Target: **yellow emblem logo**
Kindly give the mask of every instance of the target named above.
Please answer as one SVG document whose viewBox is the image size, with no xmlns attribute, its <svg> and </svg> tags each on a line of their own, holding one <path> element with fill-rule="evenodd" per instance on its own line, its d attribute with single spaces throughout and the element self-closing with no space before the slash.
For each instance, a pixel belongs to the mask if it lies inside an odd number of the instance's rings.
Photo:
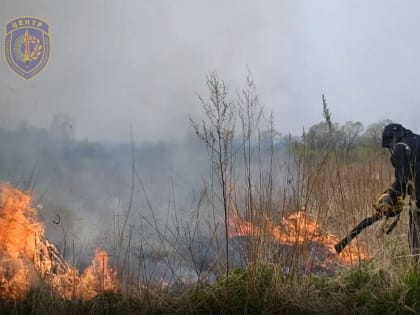
<svg viewBox="0 0 420 315">
<path fill-rule="evenodd" d="M 5 57 L 10 67 L 18 74 L 26 79 L 29 79 L 39 73 L 44 68 L 48 61 L 50 53 L 50 27 L 48 23 L 38 18 L 32 17 L 20 17 L 13 20 L 6 25 L 5 48 Z"/>
</svg>

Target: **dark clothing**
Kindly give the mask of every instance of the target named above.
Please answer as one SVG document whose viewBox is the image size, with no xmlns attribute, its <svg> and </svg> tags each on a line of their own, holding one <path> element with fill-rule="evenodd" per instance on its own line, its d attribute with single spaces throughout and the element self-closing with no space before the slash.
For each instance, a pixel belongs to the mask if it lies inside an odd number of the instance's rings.
<svg viewBox="0 0 420 315">
<path fill-rule="evenodd" d="M 395 180 L 392 186 L 393 190 L 404 197 L 408 194 L 417 201 L 414 203 L 410 203 L 409 216 L 409 230 L 408 237 L 410 250 L 416 263 L 420 263 L 420 177 L 420 136 L 406 129 L 403 137 L 395 139 L 395 145 L 388 146 L 392 151 L 391 161 L 395 171 Z"/>
<path fill-rule="evenodd" d="M 404 136 L 399 142 L 395 144 L 392 151 L 391 162 L 395 170 L 395 180 L 391 187 L 404 197 L 408 194 L 412 194 L 412 188 L 415 187 L 415 198 L 420 201 L 420 136 L 410 132 L 410 133 Z M 418 206 L 420 206 L 419 202 Z"/>
</svg>

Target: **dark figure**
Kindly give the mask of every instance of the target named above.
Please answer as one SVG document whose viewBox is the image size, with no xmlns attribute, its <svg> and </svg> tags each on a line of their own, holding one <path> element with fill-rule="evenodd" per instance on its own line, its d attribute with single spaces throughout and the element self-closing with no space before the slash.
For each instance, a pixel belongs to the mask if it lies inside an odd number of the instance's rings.
<svg viewBox="0 0 420 315">
<path fill-rule="evenodd" d="M 391 162 L 395 170 L 395 180 L 390 187 L 385 192 L 384 196 L 390 201 L 390 206 L 399 204 L 401 200 L 408 196 L 410 197 L 409 224 L 409 244 L 410 250 L 416 262 L 420 262 L 420 233 L 419 226 L 420 222 L 420 136 L 405 128 L 399 124 L 392 123 L 385 126 L 382 137 L 382 147 L 390 149 L 391 155 Z"/>
<path fill-rule="evenodd" d="M 395 170 L 395 180 L 389 188 L 384 191 L 378 199 L 374 207 L 376 211 L 373 215 L 364 219 L 358 224 L 339 242 L 335 246 L 336 252 L 339 253 L 359 234 L 366 228 L 383 218 L 387 219 L 394 218 L 394 222 L 386 229 L 386 234 L 390 234 L 396 226 L 403 208 L 405 198 L 409 195 L 409 244 L 410 250 L 416 262 L 420 262 L 420 181 L 420 136 L 413 133 L 399 124 L 392 123 L 385 126 L 382 137 L 382 147 L 390 149 L 391 155 L 391 162 Z"/>
</svg>

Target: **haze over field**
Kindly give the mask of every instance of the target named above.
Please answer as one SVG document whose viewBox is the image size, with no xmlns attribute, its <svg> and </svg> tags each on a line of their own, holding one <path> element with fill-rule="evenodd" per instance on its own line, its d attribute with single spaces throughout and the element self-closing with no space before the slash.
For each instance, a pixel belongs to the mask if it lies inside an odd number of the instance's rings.
<svg viewBox="0 0 420 315">
<path fill-rule="evenodd" d="M 37 199 L 43 206 L 40 216 L 47 226 L 47 236 L 56 244 L 64 249 L 74 239 L 80 248 L 88 246 L 96 247 L 98 242 L 110 245 L 115 224 L 132 208 L 131 219 L 136 224 L 150 214 L 150 204 L 158 217 L 165 219 L 177 209 L 181 218 L 188 218 L 196 205 L 205 182 L 209 184 L 209 165 L 206 149 L 194 134 L 189 118 L 199 121 L 204 115 L 198 95 L 207 97 L 206 75 L 214 71 L 227 83 L 232 101 L 236 103 L 249 69 L 252 73 L 260 102 L 268 115 L 272 110 L 277 144 L 281 152 L 282 135 L 299 135 L 322 119 L 322 93 L 326 94 L 334 122 L 361 121 L 364 126 L 388 118 L 404 124 L 414 131 L 420 130 L 420 123 L 416 118 L 420 113 L 415 91 L 420 78 L 415 65 L 419 29 L 416 14 L 420 5 L 414 1 L 406 1 L 404 7 L 391 1 L 305 1 L 161 1 L 73 1 L 68 3 L 44 0 L 29 4 L 24 1 L 3 0 L 0 5 L 0 26 L 20 16 L 35 16 L 50 22 L 52 49 L 48 65 L 34 78 L 26 80 L 15 74 L 3 58 L 0 63 L 0 153 L 0 179 L 22 187 L 34 188 Z M 131 131 L 134 144 L 136 173 L 132 172 Z M 134 189 L 131 183 L 132 174 L 136 176 Z M 133 188 L 134 198 L 129 197 Z"/>
<path fill-rule="evenodd" d="M 26 1 L 22 0 L 0 0 L 0 46 L 5 54 L 0 61 L 0 313 L 62 314 L 131 313 L 152 314 L 256 314 L 263 313 L 348 314 L 420 313 L 420 276 L 413 239 L 412 199 L 407 192 L 406 206 L 391 206 L 383 192 L 396 179 L 389 152 L 380 145 L 384 126 L 392 121 L 420 134 L 420 105 L 418 99 L 419 1 L 366 0 L 123 0 Z M 50 25 L 50 41 L 44 41 L 36 17 L 41 26 Z M 37 73 L 47 54 L 41 51 L 51 43 L 48 65 Z"/>
<path fill-rule="evenodd" d="M 49 0 L 42 0 L 32 3 L 25 1 L 2 0 L 0 6 L 0 25 L 4 29 L 7 22 L 19 16 L 36 16 L 50 22 L 52 50 L 49 63 L 39 75 L 27 81 L 18 76 L 9 68 L 4 57 L 0 63 L 0 128 L 14 128 L 22 121 L 26 121 L 32 126 L 49 128 L 55 114 L 64 113 L 73 119 L 74 135 L 80 139 L 117 141 L 129 141 L 131 124 L 136 141 L 182 139 L 190 128 L 188 117 L 201 115 L 197 94 L 206 94 L 205 75 L 216 70 L 227 83 L 234 98 L 243 85 L 243 78 L 248 66 L 254 74 L 261 101 L 267 109 L 273 111 L 277 130 L 282 133 L 300 134 L 303 127 L 308 128 L 321 119 L 321 93 L 327 95 L 334 119 L 342 123 L 349 120 L 360 121 L 365 125 L 387 118 L 401 122 L 414 130 L 420 130 L 420 108 L 417 98 L 417 83 L 420 75 L 416 68 L 419 31 L 417 15 L 420 5 L 417 1 L 406 1 L 402 4 L 394 1 L 249 1 L 238 0 L 230 1 L 126 1 L 120 2 L 104 0 L 60 2 Z"/>
</svg>

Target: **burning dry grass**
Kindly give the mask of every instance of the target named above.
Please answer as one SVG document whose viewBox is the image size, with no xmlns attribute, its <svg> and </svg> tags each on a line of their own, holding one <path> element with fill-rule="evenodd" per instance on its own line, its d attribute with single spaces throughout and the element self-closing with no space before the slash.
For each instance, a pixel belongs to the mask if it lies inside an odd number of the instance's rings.
<svg viewBox="0 0 420 315">
<path fill-rule="evenodd" d="M 409 313 L 408 309 L 420 310 L 417 304 L 419 276 L 417 271 L 410 270 L 409 274 L 403 269 L 409 265 L 408 259 L 395 262 L 384 248 L 381 252 L 383 260 L 379 263 L 374 260 L 362 261 L 373 253 L 356 241 L 339 256 L 335 252 L 333 246 L 340 236 L 344 235 L 358 220 L 368 213 L 351 209 L 367 209 L 367 201 L 384 183 L 380 176 L 370 186 L 363 184 L 364 176 L 378 172 L 374 165 L 368 164 L 365 168 L 345 165 L 340 165 L 341 179 L 345 175 L 348 180 L 337 183 L 338 176 L 334 176 L 335 170 L 319 174 L 318 180 L 324 185 L 315 182 L 312 193 L 317 199 L 307 201 L 312 210 L 286 213 L 278 218 L 263 215 L 248 221 L 237 212 L 232 212 L 229 221 L 229 236 L 233 238 L 245 236 L 264 241 L 263 247 L 272 244 L 297 248 L 291 256 L 297 255 L 307 272 L 287 273 L 281 259 L 272 264 L 257 260 L 218 279 L 212 284 L 197 283 L 153 290 L 145 288 L 125 296 L 115 292 L 119 285 L 114 271 L 110 268 L 107 253 L 98 249 L 90 267 L 82 273 L 62 259 L 54 245 L 44 238 L 44 227 L 37 219 L 37 209 L 31 206 L 31 195 L 6 184 L 0 186 L 0 299 L 10 300 L 28 297 L 24 301 L 31 304 L 30 309 L 31 314 L 56 314 L 58 309 L 54 303 L 60 303 L 62 313 L 95 313 L 214 314 L 226 313 L 237 314 L 275 314 L 279 313 L 322 314 L 334 313 L 347 314 L 384 314 L 389 310 L 395 313 Z M 311 273 L 311 267 L 317 265 L 325 268 L 334 265 L 346 266 L 338 276 L 328 277 Z M 60 298 L 46 299 L 51 293 L 51 289 Z M 341 209 L 324 213 L 324 209 Z"/>
<path fill-rule="evenodd" d="M 367 259 L 369 256 L 366 249 L 356 242 L 350 245 L 338 256 L 335 250 L 334 245 L 338 242 L 338 238 L 322 231 L 318 223 L 313 219 L 308 216 L 304 210 L 292 212 L 287 215 L 282 217 L 277 224 L 272 218 L 264 216 L 259 224 L 255 224 L 242 218 L 237 211 L 229 217 L 229 237 L 251 237 L 257 239 L 265 238 L 279 246 L 288 246 L 292 247 L 292 251 L 299 248 L 299 254 L 303 259 L 306 271 L 317 269 L 327 270 L 338 265 L 347 265 Z"/>
<path fill-rule="evenodd" d="M 31 206 L 31 195 L 15 188 L 8 184 L 0 184 L 0 299 L 15 299 L 24 297 L 32 289 L 45 284 L 50 286 L 63 297 L 68 299 L 73 298 L 90 299 L 99 293 L 108 290 L 116 290 L 118 286 L 115 273 L 109 266 L 107 252 L 97 249 L 91 265 L 81 275 L 74 266 L 70 266 L 60 255 L 54 245 L 44 238 L 44 227 L 37 219 L 37 209 Z"/>
<path fill-rule="evenodd" d="M 34 276 L 36 275 L 34 261 L 36 249 L 36 235 L 43 234 L 43 228 L 41 224 L 36 221 L 36 210 L 30 207 L 30 203 L 31 199 L 29 195 L 15 189 L 8 185 L 1 185 L 1 206 L 0 223 L 1 227 L 0 238 L 1 261 L 0 268 L 0 294 L 1 298 L 15 298 L 20 297 L 27 293 L 35 281 Z"/>
</svg>

